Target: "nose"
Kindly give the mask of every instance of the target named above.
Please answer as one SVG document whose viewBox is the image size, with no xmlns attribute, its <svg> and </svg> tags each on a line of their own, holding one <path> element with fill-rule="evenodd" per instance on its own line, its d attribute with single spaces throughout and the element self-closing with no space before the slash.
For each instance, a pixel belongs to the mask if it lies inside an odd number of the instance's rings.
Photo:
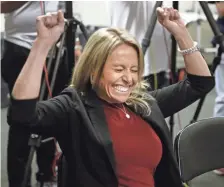
<svg viewBox="0 0 224 187">
<path fill-rule="evenodd" d="M 126 71 L 123 76 L 123 80 L 126 84 L 131 85 L 132 83 L 133 78 L 131 72 L 127 71 Z"/>
</svg>

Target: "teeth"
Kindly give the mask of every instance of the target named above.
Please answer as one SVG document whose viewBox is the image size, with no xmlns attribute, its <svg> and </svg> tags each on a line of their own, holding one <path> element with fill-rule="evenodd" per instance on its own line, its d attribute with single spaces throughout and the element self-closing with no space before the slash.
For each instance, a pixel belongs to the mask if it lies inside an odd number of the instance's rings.
<svg viewBox="0 0 224 187">
<path fill-rule="evenodd" d="M 129 88 L 127 87 L 119 86 L 115 86 L 114 88 L 119 91 L 122 92 L 127 92 Z"/>
</svg>

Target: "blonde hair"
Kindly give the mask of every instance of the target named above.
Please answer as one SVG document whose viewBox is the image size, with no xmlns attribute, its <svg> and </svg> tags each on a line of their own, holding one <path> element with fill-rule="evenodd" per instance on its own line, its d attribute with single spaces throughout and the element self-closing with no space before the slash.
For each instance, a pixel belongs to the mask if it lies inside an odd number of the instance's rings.
<svg viewBox="0 0 224 187">
<path fill-rule="evenodd" d="M 138 82 L 136 86 L 125 103 L 132 108 L 135 112 L 145 116 L 149 115 L 151 112 L 149 101 L 153 99 L 150 95 L 147 90 L 149 86 L 142 78 L 144 67 L 144 57 L 141 48 L 138 43 L 133 36 L 129 34 L 126 30 L 115 28 L 102 28 L 93 33 L 86 44 L 84 49 L 74 69 L 70 86 L 74 87 L 80 92 L 86 92 L 96 86 L 99 81 L 103 71 L 104 66 L 108 57 L 113 51 L 116 47 L 122 44 L 126 44 L 133 47 L 136 51 L 138 55 L 138 65 L 139 69 L 138 76 Z M 94 77 L 92 77 L 93 71 L 94 73 Z"/>
</svg>

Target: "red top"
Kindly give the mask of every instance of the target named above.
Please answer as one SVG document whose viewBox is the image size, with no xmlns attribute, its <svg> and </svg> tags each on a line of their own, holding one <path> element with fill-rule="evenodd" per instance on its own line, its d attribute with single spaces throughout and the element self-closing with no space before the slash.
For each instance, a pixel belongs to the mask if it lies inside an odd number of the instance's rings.
<svg viewBox="0 0 224 187">
<path fill-rule="evenodd" d="M 162 156 L 162 145 L 160 139 L 148 123 L 147 123 L 140 117 L 126 108 L 126 112 L 130 115 L 130 119 L 126 118 L 123 107 L 122 105 L 116 105 L 121 109 L 119 109 L 113 105 L 108 104 L 104 104 L 104 109 L 111 137 L 113 144 L 114 153 L 116 162 L 116 166 L 119 185 L 119 187 L 154 187 L 154 177 L 153 179 L 154 172 Z"/>
</svg>

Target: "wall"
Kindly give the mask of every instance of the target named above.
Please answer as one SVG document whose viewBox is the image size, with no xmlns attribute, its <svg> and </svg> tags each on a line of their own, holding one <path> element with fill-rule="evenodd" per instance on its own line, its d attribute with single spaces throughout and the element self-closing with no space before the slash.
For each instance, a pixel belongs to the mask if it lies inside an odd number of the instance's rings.
<svg viewBox="0 0 224 187">
<path fill-rule="evenodd" d="M 110 24 L 109 20 L 108 5 L 108 1 L 75 1 L 77 2 L 73 2 L 73 8 L 74 12 L 78 13 L 81 15 L 83 23 L 86 25 L 108 25 Z M 200 6 L 198 2 L 196 1 L 180 1 L 179 4 L 179 8 L 180 12 L 185 12 L 194 9 L 198 6 L 200 10 Z M 172 6 L 172 1 L 165 1 L 163 2 L 164 6 Z M 215 6 L 213 5 L 209 5 L 211 11 L 214 13 L 216 12 Z"/>
<path fill-rule="evenodd" d="M 80 15 L 82 20 L 85 25 L 95 25 L 102 26 L 109 25 L 110 21 L 109 23 L 108 5 L 108 1 L 73 1 L 73 9 L 74 15 L 78 14 Z M 191 1 L 180 1 L 179 4 L 179 9 L 182 13 L 183 12 L 190 10 L 195 7 L 198 3 L 199 2 Z M 4 31 L 4 17 L 1 13 L 0 17 L 1 27 L 1 31 Z M 172 6 L 172 1 L 163 1 L 164 5 Z M 215 7 L 216 6 L 212 5 L 210 7 L 212 11 L 212 12 L 216 12 Z"/>
<path fill-rule="evenodd" d="M 110 22 L 108 8 L 108 2 L 106 1 L 77 1 L 73 2 L 73 10 L 74 14 L 78 14 L 77 13 L 81 15 L 81 19 L 85 25 L 95 25 L 102 26 L 109 25 Z"/>
</svg>

